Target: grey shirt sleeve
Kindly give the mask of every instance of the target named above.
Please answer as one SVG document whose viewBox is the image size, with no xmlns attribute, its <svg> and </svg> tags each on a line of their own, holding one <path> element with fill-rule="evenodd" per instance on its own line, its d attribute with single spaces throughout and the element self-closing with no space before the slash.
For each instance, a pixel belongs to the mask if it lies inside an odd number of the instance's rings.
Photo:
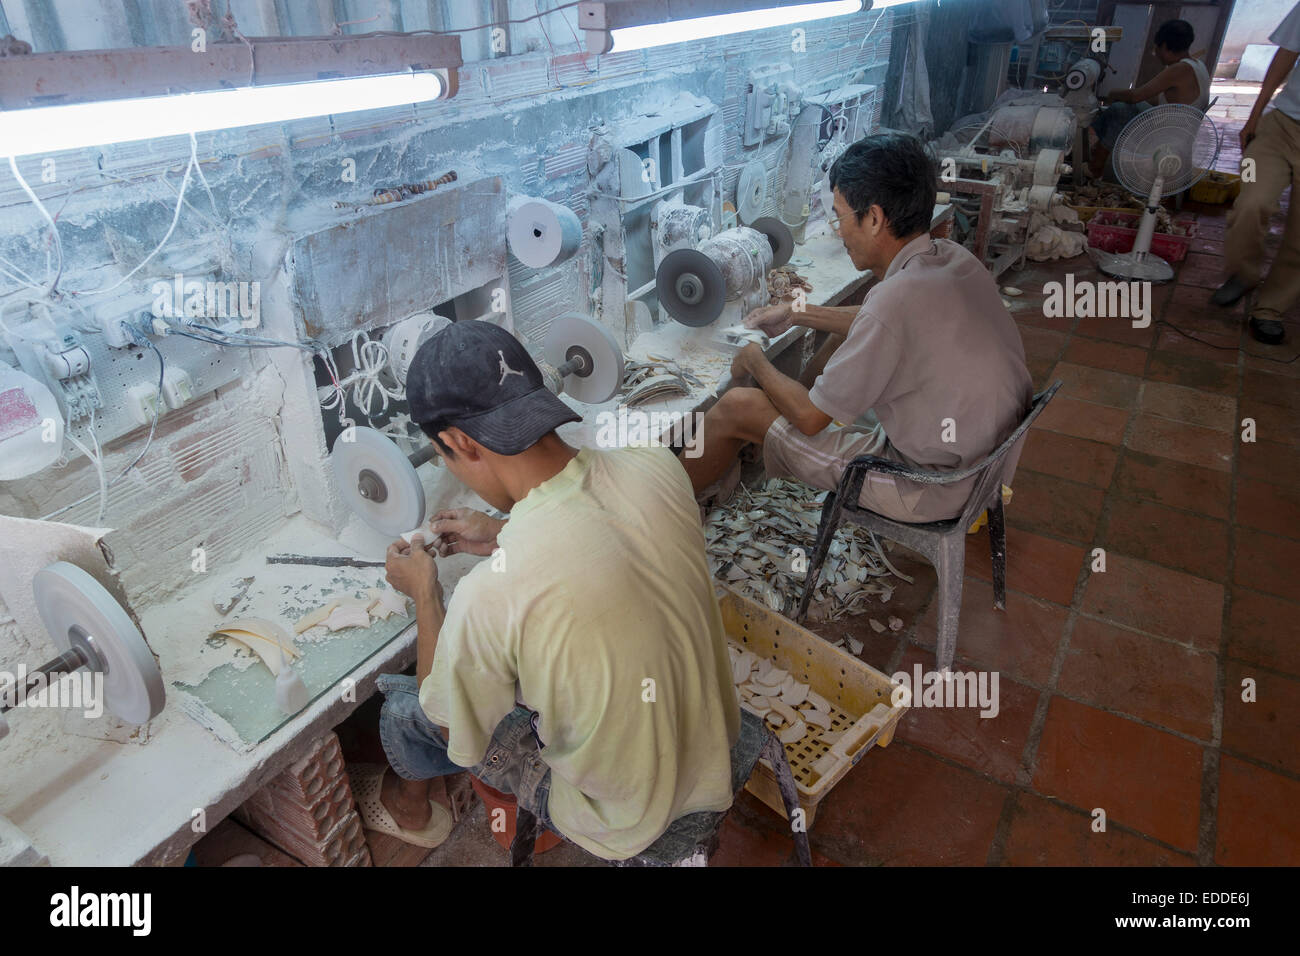
<svg viewBox="0 0 1300 956">
<path fill-rule="evenodd" d="M 901 361 L 902 356 L 901 341 L 877 317 L 867 312 L 861 312 L 855 319 L 845 340 L 834 353 L 809 392 L 810 400 L 819 410 L 846 425 L 854 422 L 882 398 Z"/>
</svg>

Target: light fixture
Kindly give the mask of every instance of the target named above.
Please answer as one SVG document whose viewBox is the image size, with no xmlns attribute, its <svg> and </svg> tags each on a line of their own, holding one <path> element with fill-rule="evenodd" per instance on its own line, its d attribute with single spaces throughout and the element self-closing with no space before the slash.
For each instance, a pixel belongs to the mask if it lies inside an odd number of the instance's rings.
<svg viewBox="0 0 1300 956">
<path fill-rule="evenodd" d="M 252 48 L 240 43 L 215 44 L 199 54 L 185 48 L 142 48 L 0 57 L 0 158 L 292 120 L 419 103 L 454 95 L 461 58 L 458 37 L 396 37 L 251 40 Z M 256 65 L 256 82 L 249 82 Z"/>
<path fill-rule="evenodd" d="M 857 13 L 871 6 L 870 0 L 832 0 L 773 6 L 772 0 L 607 0 L 603 2 L 581 2 L 578 8 L 579 25 L 585 32 L 588 51 L 599 53 L 621 52 Z"/>
</svg>

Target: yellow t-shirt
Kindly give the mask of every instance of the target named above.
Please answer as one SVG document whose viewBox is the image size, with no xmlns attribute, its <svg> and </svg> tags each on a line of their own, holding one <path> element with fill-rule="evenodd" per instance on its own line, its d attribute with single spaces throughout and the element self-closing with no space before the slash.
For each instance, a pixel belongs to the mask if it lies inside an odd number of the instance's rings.
<svg viewBox="0 0 1300 956">
<path fill-rule="evenodd" d="M 553 772 L 548 811 L 560 833 L 590 852 L 607 859 L 624 859 L 644 850 L 677 818 L 691 812 L 725 810 L 732 802 L 729 750 L 739 733 L 739 714 L 720 614 L 706 562 L 705 545 L 689 480 L 675 456 L 667 448 L 628 448 L 610 451 L 582 450 L 565 468 L 517 503 L 497 540 L 502 553 L 479 564 L 458 583 L 439 637 L 431 672 L 420 689 L 420 704 L 431 719 L 449 730 L 449 757 L 459 765 L 472 766 L 483 760 L 495 726 L 516 706 L 516 684 L 527 705 L 540 714 L 541 756 Z"/>
</svg>

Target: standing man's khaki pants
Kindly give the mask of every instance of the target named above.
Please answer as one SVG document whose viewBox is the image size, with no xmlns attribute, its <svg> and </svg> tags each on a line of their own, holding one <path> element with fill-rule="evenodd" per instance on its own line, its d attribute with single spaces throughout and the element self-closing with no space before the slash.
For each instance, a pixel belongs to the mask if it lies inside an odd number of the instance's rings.
<svg viewBox="0 0 1300 956">
<path fill-rule="evenodd" d="M 1277 210 L 1282 192 L 1290 185 L 1293 191 L 1282 244 L 1250 314 L 1258 319 L 1278 321 L 1300 296 L 1300 123 L 1277 109 L 1271 109 L 1259 120 L 1255 137 L 1246 148 L 1244 157 L 1255 161 L 1255 183 L 1245 183 L 1228 215 L 1225 248 L 1227 271 L 1248 288 L 1259 285 L 1265 253 L 1264 241 L 1270 216 Z"/>
</svg>

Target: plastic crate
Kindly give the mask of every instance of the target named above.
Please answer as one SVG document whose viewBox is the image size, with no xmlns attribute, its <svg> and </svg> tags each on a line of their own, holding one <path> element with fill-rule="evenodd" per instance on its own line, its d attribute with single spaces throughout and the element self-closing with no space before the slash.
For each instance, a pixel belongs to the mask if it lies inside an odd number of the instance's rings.
<svg viewBox="0 0 1300 956">
<path fill-rule="evenodd" d="M 833 747 L 810 735 L 785 747 L 807 826 L 812 826 L 818 806 L 838 781 L 875 745 L 887 746 L 892 740 L 897 723 L 908 708 L 890 703 L 894 686 L 886 675 L 835 647 L 803 627 L 728 588 L 719 587 L 719 600 L 725 631 L 733 644 L 774 662 L 831 703 L 832 731 L 847 731 Z M 765 760 L 759 760 L 745 788 L 782 817 L 786 815 L 774 772 Z M 834 766 L 819 776 L 812 765 L 829 752 L 837 755 Z M 881 704 L 888 710 L 873 712 Z"/>
<path fill-rule="evenodd" d="M 1138 214 L 1106 210 L 1099 210 L 1090 220 L 1087 227 L 1088 245 L 1093 248 L 1112 253 L 1126 253 L 1132 251 L 1138 232 L 1137 228 L 1140 218 Z M 1182 262 L 1186 257 L 1191 239 L 1195 234 L 1195 220 L 1190 218 L 1175 220 L 1176 224 L 1185 231 L 1185 235 L 1173 235 L 1157 232 L 1152 235 L 1151 252 L 1170 263 Z"/>
<path fill-rule="evenodd" d="M 1211 170 L 1203 178 L 1191 187 L 1188 198 L 1201 203 L 1219 205 L 1233 200 L 1241 191 L 1242 184 L 1240 175 Z"/>
</svg>

